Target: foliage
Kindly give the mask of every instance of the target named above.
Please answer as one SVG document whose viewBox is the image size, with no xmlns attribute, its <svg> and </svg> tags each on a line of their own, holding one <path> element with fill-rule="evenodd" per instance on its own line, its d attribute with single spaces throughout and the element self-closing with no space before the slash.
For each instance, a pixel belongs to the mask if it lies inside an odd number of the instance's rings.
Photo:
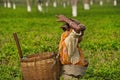
<svg viewBox="0 0 120 80">
<path fill-rule="evenodd" d="M 71 17 L 71 9 L 70 7 L 64 8 L 61 7 L 53 8 L 50 7 L 49 9 L 45 7 L 45 9 L 43 13 L 39 13 L 35 7 L 34 7 L 32 12 L 31 13 L 27 13 L 24 6 L 22 7 L 23 6 L 19 7 L 15 10 L 0 7 L 0 59 L 0 80 L 21 80 L 21 78 L 20 63 L 18 54 L 14 39 L 13 38 L 13 32 L 17 32 L 20 42 L 24 56 L 37 53 L 42 52 L 48 51 L 53 52 L 58 50 L 58 46 L 60 38 L 62 31 L 59 27 L 64 24 L 56 22 L 56 18 L 55 15 L 62 14 L 66 15 L 67 17 Z M 85 75 L 82 79 L 83 80 L 119 80 L 120 66 L 120 18 L 120 12 L 119 8 L 120 6 L 115 7 L 109 6 L 101 6 L 103 7 L 97 6 L 92 6 L 91 10 L 87 11 L 83 11 L 82 7 L 78 7 L 78 16 L 76 19 L 80 20 L 80 22 L 86 25 L 86 29 L 84 37 L 82 42 L 80 43 L 80 47 L 82 48 L 86 58 L 89 62 L 89 66 Z"/>
</svg>

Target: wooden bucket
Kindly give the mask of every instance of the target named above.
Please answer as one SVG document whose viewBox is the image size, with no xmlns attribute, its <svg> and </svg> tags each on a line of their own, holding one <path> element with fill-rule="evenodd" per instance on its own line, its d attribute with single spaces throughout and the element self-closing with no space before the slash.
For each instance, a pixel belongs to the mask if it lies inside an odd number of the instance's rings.
<svg viewBox="0 0 120 80">
<path fill-rule="evenodd" d="M 29 55 L 26 57 L 25 58 L 23 57 L 21 49 L 18 38 L 16 33 L 12 34 L 14 35 L 14 39 L 15 39 L 18 50 L 18 51 L 20 58 L 21 64 L 21 68 L 22 72 L 23 80 L 60 80 L 60 63 L 58 59 L 57 57 L 56 59 L 57 53 L 51 54 L 53 53 L 47 52 L 37 54 Z"/>
</svg>

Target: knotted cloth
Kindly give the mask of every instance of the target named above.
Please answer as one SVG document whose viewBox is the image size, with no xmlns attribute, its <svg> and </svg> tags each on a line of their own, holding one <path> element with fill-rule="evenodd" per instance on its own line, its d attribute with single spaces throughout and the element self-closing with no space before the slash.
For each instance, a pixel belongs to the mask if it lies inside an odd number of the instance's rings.
<svg viewBox="0 0 120 80">
<path fill-rule="evenodd" d="M 80 33 L 76 33 L 73 29 L 71 29 L 68 31 L 63 32 L 63 34 L 61 36 L 60 45 L 59 43 L 60 56 L 60 60 L 62 64 L 73 64 L 84 65 L 84 56 L 81 50 L 78 46 L 78 39 L 81 35 L 81 31 Z"/>
</svg>

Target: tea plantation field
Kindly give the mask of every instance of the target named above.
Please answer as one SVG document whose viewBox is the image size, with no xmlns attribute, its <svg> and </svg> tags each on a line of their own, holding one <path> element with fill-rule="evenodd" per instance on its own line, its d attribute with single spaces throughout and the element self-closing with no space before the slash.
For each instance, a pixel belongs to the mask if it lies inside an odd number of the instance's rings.
<svg viewBox="0 0 120 80">
<path fill-rule="evenodd" d="M 0 8 L 0 80 L 21 80 L 21 74 L 19 57 L 13 35 L 14 32 L 17 32 L 22 50 L 24 56 L 31 54 L 35 54 L 41 52 L 45 52 L 50 51 L 48 52 L 53 52 L 58 50 L 58 46 L 60 39 L 61 34 L 63 31 L 59 28 L 64 24 L 62 23 L 56 22 L 57 18 L 56 19 L 55 15 L 63 14 L 68 17 L 74 18 L 74 17 L 71 16 L 71 8 L 69 7 L 64 8 L 59 6 L 60 7 L 52 8 L 54 7 L 45 8 L 44 12 L 41 13 L 37 11 L 38 10 L 34 7 L 32 12 L 31 13 L 27 13 L 26 11 L 26 7 L 24 6 L 18 6 L 16 10 L 5 8 L 4 9 L 1 5 Z M 78 10 L 78 16 L 74 19 L 77 19 L 82 23 L 86 25 L 86 30 L 83 39 L 83 41 L 79 44 L 83 51 L 87 60 L 89 61 L 89 66 L 85 75 L 81 80 L 120 80 L 120 6 L 114 7 L 109 5 L 107 6 L 99 6 L 95 5 L 90 7 L 92 8 L 88 11 L 83 10 L 79 5 Z"/>
</svg>

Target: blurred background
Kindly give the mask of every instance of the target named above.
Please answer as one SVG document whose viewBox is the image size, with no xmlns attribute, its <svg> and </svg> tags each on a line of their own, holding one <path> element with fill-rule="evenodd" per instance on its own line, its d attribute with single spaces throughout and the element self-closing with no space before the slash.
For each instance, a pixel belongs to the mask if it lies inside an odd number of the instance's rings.
<svg viewBox="0 0 120 80">
<path fill-rule="evenodd" d="M 0 0 L 0 6 L 6 8 L 11 8 L 15 9 L 22 6 L 26 6 L 26 8 L 25 8 L 27 12 L 31 12 L 33 11 L 33 7 L 36 7 L 39 12 L 45 12 L 45 11 L 47 12 L 50 7 L 55 7 L 53 8 L 60 6 L 66 8 L 67 6 L 71 6 L 72 10 L 72 16 L 77 16 L 78 10 L 77 8 L 81 6 L 83 8 L 81 9 L 87 10 L 91 9 L 93 5 L 106 6 L 119 6 L 120 4 L 120 0 Z"/>
<path fill-rule="evenodd" d="M 119 74 L 120 72 L 120 0 L 0 0 L 0 80 L 22 80 L 22 75 L 20 67 L 20 61 L 16 45 L 13 37 L 13 33 L 16 32 L 18 35 L 22 51 L 24 57 L 31 54 L 35 54 L 45 52 L 53 52 L 58 51 L 58 47 L 60 39 L 62 32 L 63 32 L 61 28 L 60 27 L 65 24 L 64 23 L 60 23 L 55 20 L 57 20 L 56 15 L 62 14 L 66 16 L 67 17 L 76 19 L 86 26 L 85 34 L 84 34 L 82 42 L 79 45 L 81 49 L 82 49 L 86 59 L 89 61 L 89 65 L 85 75 L 79 80 L 120 80 Z M 62 77 L 61 80 L 63 80 Z"/>
</svg>

